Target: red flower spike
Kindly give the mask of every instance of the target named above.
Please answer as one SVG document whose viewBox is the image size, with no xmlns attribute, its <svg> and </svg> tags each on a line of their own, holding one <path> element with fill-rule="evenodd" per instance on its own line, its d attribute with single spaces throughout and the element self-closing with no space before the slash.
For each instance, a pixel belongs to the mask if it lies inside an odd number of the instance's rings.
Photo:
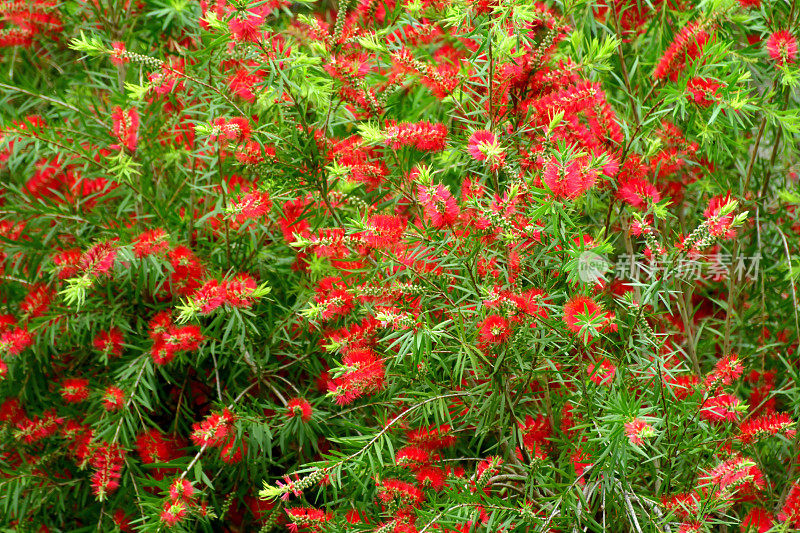
<svg viewBox="0 0 800 533">
<path fill-rule="evenodd" d="M 124 407 L 125 403 L 125 394 L 123 390 L 115 386 L 109 386 L 104 391 L 102 400 L 104 408 L 108 411 L 115 411 Z"/>
<path fill-rule="evenodd" d="M 194 500 L 194 488 L 191 482 L 183 478 L 178 478 L 172 482 L 169 488 L 169 492 L 170 498 L 174 501 L 180 500 L 189 503 Z"/>
<path fill-rule="evenodd" d="M 787 30 L 780 30 L 770 35 L 766 42 L 767 50 L 771 59 L 778 65 L 783 65 L 796 63 L 798 59 L 798 44 L 797 39 L 792 33 Z"/>
<path fill-rule="evenodd" d="M 162 512 L 160 516 L 161 521 L 165 523 L 169 527 L 173 527 L 184 519 L 187 514 L 187 504 L 183 501 L 177 500 L 179 501 L 166 501 Z"/>
<path fill-rule="evenodd" d="M 98 351 L 110 358 L 117 358 L 121 356 L 124 349 L 123 345 L 124 339 L 122 331 L 119 328 L 113 327 L 108 330 L 99 332 L 93 340 L 93 347 Z"/>
<path fill-rule="evenodd" d="M 293 398 L 288 401 L 287 406 L 287 411 L 286 416 L 289 418 L 299 417 L 303 422 L 307 422 L 311 419 L 312 413 L 312 408 L 310 403 L 303 398 Z"/>
<path fill-rule="evenodd" d="M 449 190 L 445 186 L 441 185 L 425 186 L 419 184 L 418 191 L 419 202 L 423 206 L 425 219 L 430 224 L 435 228 L 441 229 L 447 226 L 452 226 L 459 216 L 459 209 L 455 200 Z"/>
<path fill-rule="evenodd" d="M 89 383 L 88 379 L 78 378 L 72 378 L 70 379 L 65 379 L 62 383 L 60 393 L 64 400 L 70 403 L 79 403 L 88 399 L 89 393 L 88 387 Z"/>
<path fill-rule="evenodd" d="M 742 443 L 747 444 L 753 443 L 773 435 L 781 433 L 785 434 L 790 439 L 794 437 L 796 431 L 794 420 L 788 415 L 784 413 L 772 413 L 749 419 L 740 425 L 738 438 Z"/>
<path fill-rule="evenodd" d="M 134 108 L 124 110 L 118 106 L 112 111 L 113 129 L 114 136 L 119 140 L 120 144 L 132 152 L 136 151 L 138 140 L 139 118 L 138 111 Z"/>
</svg>

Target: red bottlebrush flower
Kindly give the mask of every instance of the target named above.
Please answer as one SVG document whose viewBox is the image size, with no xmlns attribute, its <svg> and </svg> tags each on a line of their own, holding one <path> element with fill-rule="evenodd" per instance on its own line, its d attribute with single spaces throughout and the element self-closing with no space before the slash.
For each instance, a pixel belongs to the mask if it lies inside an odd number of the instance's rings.
<svg viewBox="0 0 800 533">
<path fill-rule="evenodd" d="M 225 283 L 225 299 L 227 304 L 236 307 L 249 307 L 253 305 L 254 301 L 252 297 L 253 292 L 257 289 L 257 281 L 247 273 L 241 273 Z"/>
<path fill-rule="evenodd" d="M 625 432 L 631 443 L 637 445 L 641 445 L 644 443 L 644 439 L 655 435 L 655 432 L 651 425 L 642 419 L 636 418 L 629 422 L 624 424 Z"/>
<path fill-rule="evenodd" d="M 178 328 L 176 327 L 170 327 L 168 331 L 164 336 L 163 339 L 166 344 L 173 347 L 177 351 L 194 351 L 198 349 L 201 342 L 207 338 L 201 334 L 200 326 L 190 325 Z"/>
<path fill-rule="evenodd" d="M 112 111 L 113 129 L 114 135 L 122 145 L 132 152 L 136 150 L 138 140 L 139 118 L 137 110 L 132 108 L 127 111 L 118 106 Z"/>
<path fill-rule="evenodd" d="M 124 510 L 120 508 L 121 509 L 116 509 L 112 515 L 113 520 L 122 533 L 128 533 L 132 531 L 132 526 L 129 517 L 125 514 Z"/>
<path fill-rule="evenodd" d="M 10 330 L 14 326 L 15 326 L 17 322 L 13 315 L 7 314 L 0 314 L 0 334 L 4 333 Z"/>
<path fill-rule="evenodd" d="M 45 412 L 41 418 L 35 416 L 31 419 L 24 418 L 16 424 L 17 430 L 15 433 L 15 437 L 29 444 L 39 441 L 47 437 L 54 435 L 64 423 L 64 419 L 56 416 L 54 411 L 50 410 Z"/>
<path fill-rule="evenodd" d="M 479 324 L 479 343 L 483 349 L 488 349 L 503 342 L 511 335 L 512 331 L 508 320 L 498 315 L 490 315 Z"/>
<path fill-rule="evenodd" d="M 125 56 L 126 48 L 124 43 L 120 41 L 115 41 L 111 43 L 112 49 L 110 55 L 110 59 L 112 63 L 117 66 L 123 65 L 129 62 L 129 59 Z"/>
<path fill-rule="evenodd" d="M 779 521 L 787 523 L 791 527 L 796 529 L 800 528 L 800 483 L 794 482 L 790 490 L 786 500 L 777 517 Z"/>
<path fill-rule="evenodd" d="M 743 371 L 743 367 L 736 354 L 731 354 L 726 357 L 718 361 L 714 370 L 706 377 L 705 386 L 707 390 L 712 390 L 719 386 L 729 385 L 741 376 Z"/>
<path fill-rule="evenodd" d="M 118 252 L 113 242 L 96 243 L 82 254 L 78 263 L 80 271 L 95 277 L 108 273 L 113 266 Z"/>
<path fill-rule="evenodd" d="M 8 373 L 8 367 L 6 363 L 1 358 L 0 361 L 0 381 L 4 380 Z"/>
<path fill-rule="evenodd" d="M 263 79 L 263 75 L 251 72 L 246 68 L 236 69 L 233 75 L 227 77 L 227 83 L 232 93 L 249 102 L 255 102 L 256 98 L 254 91 L 256 85 L 260 83 Z"/>
<path fill-rule="evenodd" d="M 148 75 L 148 80 L 157 95 L 163 96 L 173 92 L 182 91 L 185 85 L 182 79 L 184 72 L 184 59 L 179 59 L 171 62 L 166 62 L 162 64 L 160 71 L 152 72 Z"/>
<path fill-rule="evenodd" d="M 490 164 L 491 170 L 497 170 L 504 164 L 506 155 L 494 134 L 485 130 L 477 130 L 470 136 L 467 150 L 474 159 L 480 161 L 485 161 Z"/>
<path fill-rule="evenodd" d="M 260 28 L 264 23 L 265 19 L 263 15 L 256 13 L 245 12 L 243 13 L 238 13 L 229 21 L 228 26 L 232 36 L 235 41 L 248 42 L 258 42 L 262 35 Z"/>
<path fill-rule="evenodd" d="M 740 529 L 742 533 L 765 533 L 771 529 L 775 523 L 775 516 L 766 509 L 757 507 L 753 507 L 745 516 L 742 521 Z"/>
<path fill-rule="evenodd" d="M 198 305 L 202 314 L 208 314 L 223 305 L 226 301 L 226 287 L 215 279 L 210 279 L 203 284 L 195 293 L 192 297 L 193 302 Z"/>
<path fill-rule="evenodd" d="M 789 438 L 793 438 L 795 434 L 794 428 L 795 423 L 790 416 L 784 413 L 772 413 L 763 415 L 759 417 L 748 420 L 742 423 L 739 428 L 740 433 L 737 438 L 742 442 L 746 444 L 755 442 L 772 435 L 783 433 Z"/>
<path fill-rule="evenodd" d="M 268 192 L 264 191 L 253 191 L 238 197 L 236 201 L 229 206 L 229 211 L 235 214 L 237 222 L 241 224 L 250 219 L 255 219 L 265 215 L 272 209 L 272 203 Z"/>
<path fill-rule="evenodd" d="M 136 439 L 135 444 L 136 449 L 143 463 L 147 464 L 167 462 L 172 458 L 174 451 L 172 443 L 163 437 L 163 436 L 158 430 L 153 428 L 139 434 Z"/>
<path fill-rule="evenodd" d="M 194 255 L 187 247 L 179 246 L 169 252 L 169 260 L 173 270 L 170 276 L 170 286 L 173 291 L 184 296 L 189 295 L 200 286 L 204 270 L 198 259 Z"/>
<path fill-rule="evenodd" d="M 28 293 L 19 305 L 20 310 L 27 316 L 32 318 L 41 316 L 46 313 L 56 292 L 42 284 L 35 284 L 30 288 Z"/>
<path fill-rule="evenodd" d="M 388 147 L 395 150 L 399 149 L 404 146 L 411 146 L 421 151 L 426 151 L 435 152 L 444 150 L 446 143 L 447 133 L 447 129 L 445 125 L 440 123 L 420 122 L 418 123 L 409 123 L 391 124 L 384 130 L 383 135 Z"/>
<path fill-rule="evenodd" d="M 603 385 L 610 386 L 616 373 L 616 366 L 606 359 L 604 359 L 598 364 L 592 363 L 587 366 L 587 373 L 591 381 L 598 385 Z"/>
<path fill-rule="evenodd" d="M 293 398 L 287 402 L 287 411 L 286 416 L 289 418 L 299 417 L 303 422 L 307 422 L 311 419 L 312 413 L 312 406 L 305 398 Z"/>
<path fill-rule="evenodd" d="M 133 245 L 135 256 L 139 258 L 164 252 L 169 249 L 168 234 L 164 229 L 160 228 L 146 231 L 134 238 Z"/>
<path fill-rule="evenodd" d="M 228 464 L 236 464 L 241 462 L 243 458 L 247 453 L 247 446 L 243 439 L 237 445 L 235 438 L 231 437 L 228 442 L 224 445 L 220 451 L 220 457 L 222 461 Z"/>
<path fill-rule="evenodd" d="M 213 130 L 210 139 L 212 142 L 221 140 L 237 143 L 248 140 L 251 135 L 251 126 L 248 119 L 241 117 L 235 117 L 230 119 L 220 118 L 214 120 L 213 125 Z"/>
<path fill-rule="evenodd" d="M 418 470 L 416 477 L 417 482 L 424 488 L 429 488 L 433 490 L 438 491 L 444 487 L 446 478 L 445 473 L 441 468 L 433 466 L 424 466 Z"/>
<path fill-rule="evenodd" d="M 0 335 L 0 353 L 4 353 L 10 356 L 17 355 L 32 344 L 33 340 L 32 337 L 25 327 L 19 327 L 14 329 L 6 331 Z"/>
<path fill-rule="evenodd" d="M 673 513 L 680 520 L 685 520 L 690 517 L 698 515 L 700 511 L 701 505 L 699 490 L 694 492 L 674 495 L 669 497 L 665 496 L 662 497 L 662 504 L 665 508 Z"/>
<path fill-rule="evenodd" d="M 150 338 L 153 339 L 162 338 L 169 330 L 173 325 L 171 314 L 171 312 L 167 310 L 158 313 L 151 318 L 148 324 Z"/>
<path fill-rule="evenodd" d="M 687 85 L 687 90 L 691 96 L 690 100 L 700 107 L 707 107 L 713 104 L 718 99 L 717 92 L 722 86 L 721 83 L 708 78 L 695 77 L 690 79 Z"/>
<path fill-rule="evenodd" d="M 378 483 L 378 498 L 385 503 L 393 502 L 395 504 L 404 507 L 418 507 L 424 500 L 424 493 L 415 485 L 400 480 L 392 479 L 387 479 Z"/>
<path fill-rule="evenodd" d="M 225 444 L 232 433 L 232 425 L 235 417 L 227 408 L 221 412 L 213 413 L 204 420 L 193 425 L 193 430 L 191 436 L 191 440 L 198 446 L 220 446 Z"/>
<path fill-rule="evenodd" d="M 571 459 L 575 473 L 579 480 L 579 485 L 585 485 L 585 480 L 583 476 L 588 468 L 592 466 L 589 455 L 584 452 L 581 447 L 579 448 L 572 453 Z"/>
<path fill-rule="evenodd" d="M 370 522 L 366 519 L 366 515 L 362 515 L 360 512 L 355 509 L 351 509 L 345 514 L 345 519 L 348 524 L 355 524 L 363 522 L 368 523 Z"/>
<path fill-rule="evenodd" d="M 691 375 L 681 375 L 672 377 L 664 376 L 664 382 L 667 387 L 671 389 L 676 398 L 683 401 L 698 390 L 699 380 L 697 376 Z"/>
<path fill-rule="evenodd" d="M 287 508 L 285 511 L 290 522 L 287 526 L 292 533 L 298 533 L 300 528 L 312 528 L 313 531 L 321 531 L 325 523 L 329 522 L 333 517 L 332 513 L 327 513 L 318 509 L 307 507 L 297 507 L 293 508 Z"/>
<path fill-rule="evenodd" d="M 88 379 L 78 378 L 72 378 L 70 379 L 65 379 L 62 383 L 60 393 L 64 400 L 70 403 L 79 403 L 84 401 L 88 398 L 89 392 L 89 383 Z"/>
<path fill-rule="evenodd" d="M 700 412 L 700 416 L 705 419 L 711 421 L 734 421 L 738 419 L 739 415 L 746 406 L 741 401 L 738 397 L 728 394 L 719 394 L 706 400 L 704 405 Z"/>
<path fill-rule="evenodd" d="M 708 230 L 711 236 L 729 239 L 735 236 L 735 232 L 732 227 L 734 217 L 733 212 L 721 217 L 722 209 L 731 202 L 730 193 L 724 196 L 720 195 L 712 198 L 703 214 L 709 223 Z"/>
<path fill-rule="evenodd" d="M 25 411 L 22 407 L 19 400 L 16 398 L 7 398 L 0 403 L 0 422 L 6 422 L 15 425 L 22 421 L 25 417 Z"/>
<path fill-rule="evenodd" d="M 459 209 L 455 199 L 447 188 L 441 184 L 426 187 L 421 184 L 418 188 L 419 203 L 423 206 L 425 220 L 435 228 L 440 229 L 453 224 L 457 219 L 459 215 Z"/>
<path fill-rule="evenodd" d="M 79 465 L 83 465 L 90 455 L 92 442 L 94 433 L 90 426 L 80 424 L 72 420 L 67 420 L 65 424 L 61 427 L 61 434 L 68 442 L 67 446 L 78 462 Z"/>
<path fill-rule="evenodd" d="M 124 337 L 122 332 L 119 328 L 113 327 L 108 330 L 99 332 L 93 339 L 93 347 L 98 351 L 111 358 L 116 358 L 122 355 L 124 349 L 123 345 Z"/>
<path fill-rule="evenodd" d="M 276 156 L 275 146 L 267 145 L 263 147 L 263 154 L 261 145 L 254 141 L 249 141 L 237 149 L 236 158 L 241 164 L 257 164 L 262 162 L 266 159 L 275 160 Z"/>
<path fill-rule="evenodd" d="M 692 521 L 685 521 L 680 523 L 677 533 L 701 533 L 703 530 L 703 524 L 698 521 L 690 520 Z"/>
<path fill-rule="evenodd" d="M 430 463 L 430 452 L 420 447 L 414 446 L 407 446 L 402 448 L 396 453 L 395 460 L 397 465 L 411 468 L 413 470 Z"/>
<path fill-rule="evenodd" d="M 528 451 L 536 452 L 548 444 L 547 440 L 551 437 L 552 431 L 549 421 L 544 415 L 540 415 L 535 418 L 527 414 L 524 423 L 520 422 L 518 425 L 522 434 L 523 443 Z"/>
<path fill-rule="evenodd" d="M 107 411 L 114 411 L 123 408 L 125 404 L 125 394 L 123 390 L 115 386 L 109 386 L 104 391 L 102 400 L 104 407 Z"/>
<path fill-rule="evenodd" d="M 78 273 L 78 264 L 80 259 L 81 253 L 80 249 L 75 248 L 59 252 L 54 255 L 52 260 L 58 271 L 58 278 L 63 280 L 73 277 Z"/>
<path fill-rule="evenodd" d="M 560 163 L 556 157 L 552 157 L 545 167 L 543 181 L 551 191 L 554 198 L 562 198 L 573 199 L 578 198 L 594 186 L 597 178 L 597 172 L 584 166 L 580 160 L 574 159 L 564 164 Z"/>
<path fill-rule="evenodd" d="M 192 501 L 194 497 L 194 488 L 191 482 L 184 478 L 178 478 L 172 482 L 169 488 L 169 492 L 170 498 L 174 501 L 183 501 L 188 503 Z"/>
<path fill-rule="evenodd" d="M 160 515 L 160 519 L 169 527 L 173 527 L 185 518 L 187 511 L 187 504 L 183 501 L 178 500 L 176 501 L 166 501 L 164 504 L 164 509 Z"/>
<path fill-rule="evenodd" d="M 383 362 L 373 350 L 360 348 L 350 350 L 344 357 L 342 363 L 346 370 L 340 377 L 335 378 L 328 383 L 328 389 L 335 397 L 336 404 L 345 405 L 364 395 L 374 394 L 383 387 L 385 376 L 385 370 Z"/>
<path fill-rule="evenodd" d="M 346 285 L 342 282 L 340 278 L 332 277 L 323 279 L 319 282 L 314 300 L 320 308 L 319 317 L 323 320 L 328 320 L 349 314 L 354 309 L 354 298 L 346 289 Z"/>
<path fill-rule="evenodd" d="M 366 231 L 362 233 L 362 238 L 366 245 L 372 248 L 383 249 L 390 248 L 400 241 L 407 226 L 407 219 L 400 217 L 380 214 L 378 215 L 373 215 L 368 219 Z"/>
<path fill-rule="evenodd" d="M 654 76 L 657 80 L 667 78 L 674 82 L 686 66 L 687 62 L 698 57 L 702 54 L 702 49 L 709 40 L 709 34 L 703 29 L 699 23 L 693 22 L 682 28 L 661 58 L 655 69 Z"/>
<path fill-rule="evenodd" d="M 428 428 L 422 428 L 408 431 L 406 435 L 410 445 L 415 446 L 428 451 L 433 451 L 453 446 L 456 442 L 455 436 L 451 434 L 452 428 L 448 425 L 443 425 L 439 426 L 432 426 Z"/>
<path fill-rule="evenodd" d="M 596 302 L 590 298 L 582 296 L 575 296 L 565 304 L 564 309 L 563 320 L 569 330 L 575 333 L 580 333 L 584 326 L 589 326 L 589 337 L 592 338 L 591 329 L 599 330 L 614 329 L 613 320 L 613 313 L 605 313 L 602 307 Z"/>
<path fill-rule="evenodd" d="M 487 485 L 491 477 L 499 474 L 500 470 L 499 468 L 503 462 L 502 458 L 495 456 L 491 456 L 481 461 L 476 467 L 475 480 L 475 484 L 480 486 Z"/>
<path fill-rule="evenodd" d="M 734 456 L 724 461 L 709 471 L 707 475 L 703 476 L 699 479 L 699 485 L 702 486 L 710 485 L 723 492 L 732 494 L 746 485 L 750 484 L 761 489 L 764 485 L 763 475 L 757 467 L 755 462 L 748 458 L 737 455 Z"/>
<path fill-rule="evenodd" d="M 661 196 L 657 188 L 647 180 L 634 177 L 620 182 L 617 193 L 617 197 L 634 207 L 643 210 L 647 208 L 648 203 L 657 203 L 661 200 Z"/>
<path fill-rule="evenodd" d="M 93 453 L 90 463 L 95 472 L 92 477 L 92 489 L 99 501 L 104 501 L 108 495 L 114 492 L 119 486 L 119 481 L 124 460 L 124 454 L 116 444 L 109 444 L 105 443 L 98 447 Z"/>
<path fill-rule="evenodd" d="M 792 64 L 798 61 L 798 43 L 796 38 L 792 33 L 787 30 L 780 30 L 770 35 L 766 42 L 767 51 L 772 59 L 777 65 Z"/>
<path fill-rule="evenodd" d="M 158 365 L 165 365 L 172 361 L 179 351 L 176 345 L 168 344 L 166 342 L 163 338 L 158 338 L 154 343 L 150 351 L 154 363 Z"/>
</svg>

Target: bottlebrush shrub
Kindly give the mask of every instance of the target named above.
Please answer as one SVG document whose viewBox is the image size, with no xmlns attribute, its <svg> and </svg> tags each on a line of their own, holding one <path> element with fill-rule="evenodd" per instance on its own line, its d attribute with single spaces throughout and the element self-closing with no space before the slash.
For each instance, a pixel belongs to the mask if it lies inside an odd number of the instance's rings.
<svg viewBox="0 0 800 533">
<path fill-rule="evenodd" d="M 795 2 L 531 2 L 520 0 L 375 2 L 35 0 L 0 4 L 0 181 L 0 513 L 4 529 L 46 531 L 369 531 L 380 532 L 569 531 L 786 531 L 800 528 L 798 238 L 798 18 Z"/>
</svg>

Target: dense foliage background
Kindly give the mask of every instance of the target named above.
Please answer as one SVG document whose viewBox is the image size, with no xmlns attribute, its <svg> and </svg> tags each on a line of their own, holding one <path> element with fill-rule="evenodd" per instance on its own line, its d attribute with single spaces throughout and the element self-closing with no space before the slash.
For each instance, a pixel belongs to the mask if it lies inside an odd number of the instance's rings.
<svg viewBox="0 0 800 533">
<path fill-rule="evenodd" d="M 800 528 L 798 290 L 800 272 L 798 12 L 795 0 L 549 0 L 318 0 L 0 0 L 0 523 L 5 531 L 370 531 L 381 532 L 576 531 L 788 531 Z"/>
</svg>

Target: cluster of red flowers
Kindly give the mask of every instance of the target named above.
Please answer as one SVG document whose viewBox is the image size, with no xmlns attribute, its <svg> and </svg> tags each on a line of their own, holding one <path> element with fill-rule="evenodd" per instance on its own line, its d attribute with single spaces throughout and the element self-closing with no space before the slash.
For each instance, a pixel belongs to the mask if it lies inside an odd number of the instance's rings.
<svg viewBox="0 0 800 533">
<path fill-rule="evenodd" d="M 65 379 L 62 383 L 60 392 L 65 401 L 71 403 L 79 403 L 85 401 L 89 395 L 89 380 L 82 378 L 71 378 L 69 379 Z"/>
<path fill-rule="evenodd" d="M 219 412 L 215 412 L 206 417 L 203 421 L 195 423 L 192 428 L 191 439 L 195 446 L 220 448 L 220 459 L 229 464 L 239 463 L 247 453 L 247 446 L 244 440 L 238 439 L 234 429 L 235 415 L 226 408 Z"/>
<path fill-rule="evenodd" d="M 107 330 L 101 331 L 94 337 L 92 344 L 94 348 L 105 356 L 111 358 L 117 358 L 121 356 L 124 350 L 124 336 L 121 330 L 116 327 L 112 327 Z"/>
<path fill-rule="evenodd" d="M 586 334 L 591 337 L 599 332 L 612 331 L 616 331 L 615 312 L 607 312 L 603 310 L 602 306 L 592 299 L 587 297 L 578 295 L 573 297 L 565 304 L 564 309 L 563 320 L 569 330 L 575 333 Z"/>
<path fill-rule="evenodd" d="M 688 63 L 700 57 L 704 47 L 711 37 L 702 23 L 694 22 L 683 26 L 659 61 L 654 72 L 654 77 L 658 80 L 667 78 L 674 82 L 687 66 Z"/>
<path fill-rule="evenodd" d="M 311 419 L 313 411 L 311 404 L 305 398 L 292 398 L 287 403 L 287 417 L 292 418 L 299 417 L 303 422 L 307 422 Z"/>
<path fill-rule="evenodd" d="M 205 339 L 201 332 L 199 326 L 191 325 L 179 327 L 173 323 L 170 311 L 163 311 L 152 318 L 149 323 L 150 334 L 153 344 L 150 352 L 154 362 L 160 365 L 164 365 L 172 361 L 179 352 L 195 351 Z"/>
<path fill-rule="evenodd" d="M 291 1 L 200 0 L 200 9 L 160 18 L 147 2 L 0 2 L 0 47 L 17 46 L 4 62 L 3 101 L 42 113 L 6 120 L 0 135 L 0 173 L 13 184 L 0 192 L 0 306 L 0 359 L 0 387 L 16 396 L 0 403 L 0 433 L 11 436 L 0 452 L 1 476 L 18 476 L 23 495 L 74 484 L 53 481 L 89 468 L 93 492 L 99 513 L 98 530 L 108 526 L 110 494 L 123 503 L 169 485 L 163 506 L 125 504 L 112 515 L 118 527 L 190 527 L 206 514 L 189 477 L 199 471 L 233 529 L 247 531 L 246 510 L 268 530 L 280 513 L 262 517 L 241 472 L 328 463 L 305 477 L 286 475 L 269 497 L 302 498 L 313 484 L 330 482 L 359 508 L 344 515 L 345 522 L 385 532 L 515 530 L 519 516 L 546 529 L 577 529 L 597 506 L 605 447 L 611 438 L 631 444 L 611 450 L 635 469 L 634 454 L 658 454 L 658 476 L 630 476 L 624 489 L 626 518 L 648 513 L 661 526 L 677 517 L 680 532 L 700 531 L 719 516 L 742 516 L 745 527 L 800 527 L 800 485 L 794 484 L 777 500 L 776 482 L 794 477 L 766 471 L 780 464 L 777 454 L 759 454 L 763 442 L 783 445 L 797 435 L 777 351 L 797 355 L 790 326 L 756 348 L 730 331 L 761 315 L 766 329 L 791 313 L 797 294 L 768 270 L 762 291 L 750 291 L 751 278 L 728 269 L 693 284 L 662 270 L 650 283 L 617 270 L 615 280 L 582 278 L 582 252 L 644 254 L 647 265 L 720 264 L 734 236 L 739 256 L 752 243 L 731 191 L 756 208 L 758 251 L 780 241 L 791 264 L 797 242 L 772 226 L 800 229 L 790 187 L 796 159 L 786 148 L 795 139 L 789 123 L 798 52 L 793 8 L 785 30 L 772 5 L 746 12 L 766 38 L 725 42 L 728 26 L 747 26 L 737 6 L 601 0 L 588 11 L 592 37 L 583 47 L 582 20 L 539 2 L 512 6 L 497 0 L 338 3 L 298 17 Z M 340 529 L 344 519 L 318 502 L 282 508 L 292 532 Z M 776 83 L 760 98 L 761 65 L 747 63 L 756 77 L 722 71 L 735 54 L 763 58 Z M 101 69 L 77 92 L 42 77 L 74 66 Z M 650 26 L 668 27 L 677 10 L 691 21 L 675 30 L 662 56 Z M 552 489 L 529 485 L 534 478 L 563 491 L 584 487 L 579 509 L 565 509 L 575 498 L 537 498 Z M 714 144 L 726 124 L 742 136 L 725 152 Z M 253 411 L 278 421 L 267 430 L 248 433 Z M 123 16 L 139 31 L 103 36 L 84 36 L 114 29 Z M 585 57 L 574 61 L 558 43 L 573 36 Z M 680 456 L 687 434 L 703 448 L 691 461 Z M 37 504 L 15 523 L 62 512 Z M 73 465 L 46 473 L 60 445 Z M 669 517 L 652 512 L 650 477 Z M 376 464 L 374 448 L 398 450 L 390 464 Z M 268 282 L 277 296 L 268 309 L 257 308 Z M 369 440 L 351 453 L 341 431 Z M 133 52 L 155 42 L 164 60 Z M 370 469 L 375 486 L 347 478 Z M 202 453 L 224 463 L 214 475 Z M 73 52 L 108 57 L 80 63 Z M 742 8 L 760 7 L 760 0 L 738 0 Z M 751 292 L 761 292 L 760 310 L 751 305 Z M 787 201 L 772 202 L 778 182 Z M 156 18 L 163 28 L 144 31 Z M 32 87 L 12 87 L 19 77 Z"/>
<path fill-rule="evenodd" d="M 253 294 L 257 287 L 257 281 L 247 273 L 241 273 L 230 279 L 217 280 L 213 279 L 208 280 L 191 295 L 191 300 L 199 309 L 201 313 L 208 314 L 224 305 L 228 305 L 232 307 L 251 307 L 254 302 Z"/>
<path fill-rule="evenodd" d="M 0 33 L 0 48 L 15 47 L 31 47 L 36 36 L 54 36 L 62 30 L 62 22 L 59 15 L 57 0 L 27 0 L 25 1 L 7 1 L 0 4 L 0 19 L 3 23 Z"/>
<path fill-rule="evenodd" d="M 381 357 L 371 349 L 364 347 L 348 349 L 342 359 L 343 372 L 340 376 L 331 380 L 328 386 L 330 391 L 334 396 L 337 404 L 344 405 L 351 403 L 361 396 L 373 394 L 381 389 L 384 385 L 385 373 L 384 363 Z"/>
<path fill-rule="evenodd" d="M 102 443 L 92 453 L 90 461 L 91 466 L 95 471 L 91 479 L 92 489 L 96 497 L 101 501 L 105 500 L 109 495 L 118 489 L 125 457 L 123 452 L 117 444 Z"/>
<path fill-rule="evenodd" d="M 169 499 L 164 502 L 164 506 L 160 516 L 161 520 L 169 527 L 174 526 L 185 518 L 189 509 L 195 505 L 194 488 L 191 482 L 181 477 L 174 480 L 169 487 Z"/>
<path fill-rule="evenodd" d="M 447 138 L 447 127 L 440 123 L 420 122 L 418 123 L 388 123 L 383 132 L 385 142 L 389 148 L 396 150 L 404 146 L 409 146 L 421 151 L 432 152 L 437 152 L 445 149 Z"/>
<path fill-rule="evenodd" d="M 767 49 L 770 56 L 775 63 L 779 65 L 792 64 L 798 62 L 798 44 L 797 39 L 789 30 L 780 30 L 770 35 L 766 43 Z"/>
<path fill-rule="evenodd" d="M 124 110 L 119 107 L 115 107 L 112 113 L 113 127 L 113 133 L 123 147 L 127 148 L 131 152 L 135 151 L 138 143 L 139 117 L 137 110 L 134 108 L 128 110 Z"/>
<path fill-rule="evenodd" d="M 324 524 L 332 520 L 333 514 L 319 509 L 308 507 L 292 507 L 285 510 L 289 520 L 288 528 L 293 533 L 298 533 L 301 528 L 309 528 L 308 530 L 316 532 L 322 531 Z"/>
</svg>

